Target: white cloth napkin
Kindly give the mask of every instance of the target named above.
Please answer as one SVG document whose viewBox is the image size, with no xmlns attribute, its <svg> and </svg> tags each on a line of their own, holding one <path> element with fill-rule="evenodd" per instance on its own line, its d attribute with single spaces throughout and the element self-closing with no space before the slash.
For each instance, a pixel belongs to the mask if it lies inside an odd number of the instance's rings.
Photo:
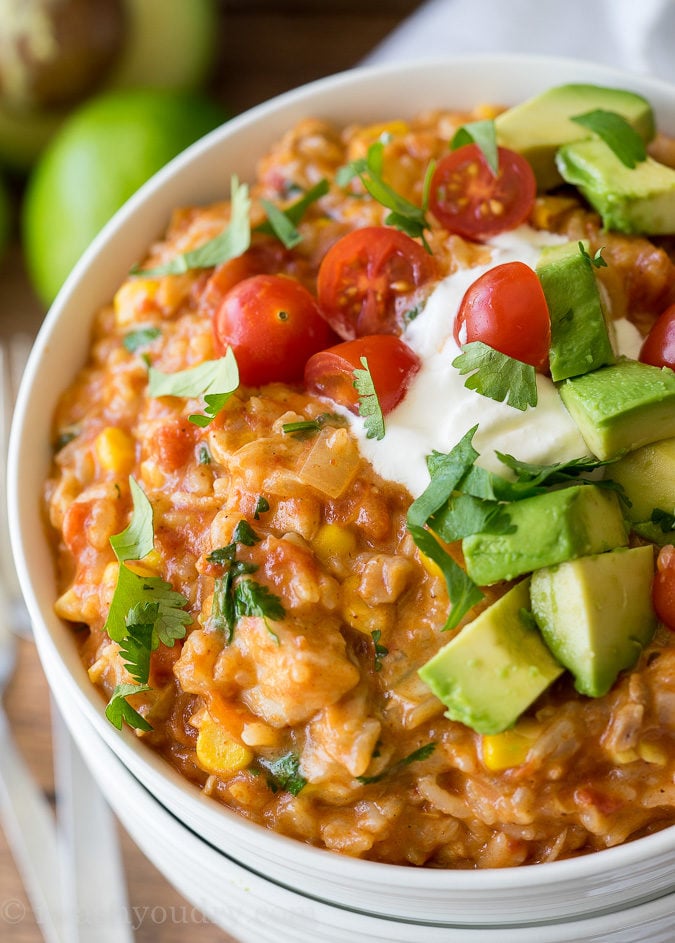
<svg viewBox="0 0 675 943">
<path fill-rule="evenodd" d="M 428 0 L 376 48 L 365 61 L 370 63 L 467 53 L 510 52 L 546 54 L 574 58 L 609 65 L 631 71 L 647 73 L 675 83 L 675 0 Z"/>
</svg>

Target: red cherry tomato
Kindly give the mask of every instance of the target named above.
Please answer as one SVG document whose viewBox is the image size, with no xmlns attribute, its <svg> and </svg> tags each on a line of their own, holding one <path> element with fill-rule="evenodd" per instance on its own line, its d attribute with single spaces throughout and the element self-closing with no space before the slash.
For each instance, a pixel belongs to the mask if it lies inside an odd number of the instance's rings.
<svg viewBox="0 0 675 943">
<path fill-rule="evenodd" d="M 312 296 L 297 280 L 281 275 L 255 275 L 236 284 L 228 293 L 214 316 L 213 327 L 216 352 L 221 355 L 231 346 L 237 360 L 241 382 L 247 385 L 259 385 L 275 381 L 291 383 L 302 380 L 305 363 L 310 356 L 333 342 L 334 336 L 329 326 L 322 317 Z"/>
<path fill-rule="evenodd" d="M 358 395 L 354 387 L 354 368 L 362 368 L 361 357 L 366 358 L 383 415 L 389 413 L 403 398 L 411 380 L 420 368 L 420 361 L 414 351 L 398 338 L 390 334 L 380 334 L 367 336 L 344 342 L 314 355 L 309 359 L 305 368 L 305 384 L 310 393 L 327 397 L 358 414 Z"/>
<path fill-rule="evenodd" d="M 459 345 L 478 340 L 511 357 L 541 369 L 547 365 L 550 342 L 550 316 L 541 283 L 533 269 L 521 262 L 515 261 L 497 265 L 478 278 L 467 290 L 461 302 L 454 328 L 454 338 Z"/>
<path fill-rule="evenodd" d="M 536 195 L 536 179 L 528 162 L 518 153 L 502 147 L 498 148 L 499 165 L 497 174 L 494 174 L 480 148 L 474 143 L 463 146 L 447 154 L 439 161 L 432 177 L 429 195 L 429 208 L 438 221 L 447 229 L 468 239 L 481 241 L 507 230 L 515 228 L 526 220 L 532 209 Z"/>
<path fill-rule="evenodd" d="M 432 256 L 420 245 L 402 232 L 391 228 L 373 226 L 355 230 L 338 240 L 326 253 L 319 269 L 317 287 L 319 304 L 323 314 L 339 336 L 346 340 L 361 336 L 384 333 L 401 334 L 406 324 L 406 313 L 412 309 L 420 298 L 419 289 L 436 276 L 436 264 Z"/>
<path fill-rule="evenodd" d="M 639 357 L 641 362 L 661 367 L 665 366 L 675 369 L 675 304 L 672 304 L 659 316 L 646 338 L 642 346 Z"/>
<path fill-rule="evenodd" d="M 669 544 L 660 550 L 657 559 L 657 569 L 653 584 L 652 592 L 654 608 L 659 619 L 670 628 L 675 630 L 675 547 Z"/>
</svg>

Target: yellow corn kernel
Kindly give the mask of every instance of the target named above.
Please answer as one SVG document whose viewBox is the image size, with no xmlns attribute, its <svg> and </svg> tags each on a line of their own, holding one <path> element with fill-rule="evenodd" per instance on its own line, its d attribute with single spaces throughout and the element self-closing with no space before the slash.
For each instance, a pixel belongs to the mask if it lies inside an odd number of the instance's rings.
<svg viewBox="0 0 675 943">
<path fill-rule="evenodd" d="M 137 323 L 139 312 L 145 302 L 154 300 L 159 286 L 159 281 L 145 278 L 138 278 L 125 282 L 117 292 L 113 301 L 116 324 L 122 328 L 128 328 Z"/>
<path fill-rule="evenodd" d="M 646 762 L 661 766 L 665 766 L 668 760 L 668 756 L 661 746 L 651 741 L 641 741 L 638 746 L 637 750 L 639 757 Z"/>
<path fill-rule="evenodd" d="M 344 558 L 354 554 L 356 550 L 356 537 L 352 530 L 337 524 L 327 523 L 321 526 L 312 543 L 314 551 L 322 562 L 329 562 L 336 558 Z"/>
<path fill-rule="evenodd" d="M 342 585 L 342 599 L 341 612 L 344 619 L 350 626 L 370 637 L 374 631 L 379 631 L 383 637 L 392 629 L 394 620 L 394 607 L 389 604 L 383 604 L 369 605 L 363 598 L 358 591 L 360 580 L 359 576 L 348 577 Z"/>
<path fill-rule="evenodd" d="M 502 107 L 487 103 L 481 103 L 475 109 L 476 120 L 494 120 L 504 109 Z"/>
<path fill-rule="evenodd" d="M 555 221 L 563 214 L 573 209 L 578 206 L 578 202 L 572 197 L 546 195 L 537 199 L 533 208 L 531 217 L 533 226 L 538 229 L 544 229 L 549 230 L 554 228 Z"/>
<path fill-rule="evenodd" d="M 102 469 L 120 475 L 129 475 L 135 463 L 135 446 L 133 440 L 129 434 L 118 427 L 108 426 L 99 433 L 94 441 L 94 450 L 99 464 Z"/>
<path fill-rule="evenodd" d="M 247 767 L 254 760 L 254 753 L 246 747 L 231 739 L 223 727 L 215 722 L 210 716 L 206 715 L 201 722 L 196 747 L 196 753 L 198 762 L 205 771 L 216 774 L 230 774 Z"/>
<path fill-rule="evenodd" d="M 525 761 L 534 738 L 531 736 L 515 730 L 508 730 L 492 735 L 483 735 L 482 740 L 482 759 L 485 766 L 492 771 L 498 771 L 520 765 Z"/>
</svg>

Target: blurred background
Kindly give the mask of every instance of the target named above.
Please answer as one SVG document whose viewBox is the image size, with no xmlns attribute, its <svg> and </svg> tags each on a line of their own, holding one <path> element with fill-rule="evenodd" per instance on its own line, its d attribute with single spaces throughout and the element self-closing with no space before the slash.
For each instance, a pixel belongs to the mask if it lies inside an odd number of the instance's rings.
<svg viewBox="0 0 675 943">
<path fill-rule="evenodd" d="M 223 120 L 288 89 L 357 64 L 409 15 L 423 4 L 420 0 L 245 0 L 0 0 L 0 322 L 8 329 L 36 329 L 65 276 L 98 229 L 134 190 L 174 155 Z"/>
</svg>

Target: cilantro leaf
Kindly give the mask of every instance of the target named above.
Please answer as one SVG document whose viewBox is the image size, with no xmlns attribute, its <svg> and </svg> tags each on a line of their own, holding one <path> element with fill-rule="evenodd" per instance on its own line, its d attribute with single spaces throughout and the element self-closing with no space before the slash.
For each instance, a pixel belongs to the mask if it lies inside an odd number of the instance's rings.
<svg viewBox="0 0 675 943">
<path fill-rule="evenodd" d="M 184 637 L 186 633 L 185 627 L 192 621 L 191 615 L 183 609 L 187 604 L 187 599 L 172 588 L 171 584 L 158 577 L 141 576 L 127 567 L 124 563 L 120 563 L 117 583 L 112 599 L 104 629 L 113 641 L 121 642 L 127 634 L 127 615 L 134 607 L 148 603 L 157 603 L 158 607 L 155 628 L 160 640 L 170 647 L 174 644 L 175 639 Z"/>
<path fill-rule="evenodd" d="M 258 520 L 261 514 L 266 512 L 270 510 L 270 505 L 267 499 L 263 496 L 259 496 L 257 500 L 255 509 L 254 514 L 254 519 Z"/>
<path fill-rule="evenodd" d="M 577 478 L 582 475 L 591 473 L 600 468 L 615 463 L 617 459 L 600 460 L 594 457 L 584 456 L 567 461 L 548 464 L 531 463 L 520 460 L 509 454 L 495 451 L 496 457 L 516 475 L 518 483 L 526 485 L 530 493 L 534 493 L 532 489 L 542 490 L 546 487 L 567 482 Z"/>
<path fill-rule="evenodd" d="M 441 508 L 429 519 L 429 526 L 443 541 L 450 543 L 476 533 L 509 533 L 514 529 L 510 522 L 510 518 L 503 505 L 495 501 L 485 500 L 466 493 L 459 493 L 451 496 Z"/>
<path fill-rule="evenodd" d="M 249 524 L 244 520 L 240 520 L 236 526 L 233 533 L 233 541 L 244 544 L 246 546 L 253 546 L 260 541 L 260 538 Z"/>
<path fill-rule="evenodd" d="M 125 334 L 122 341 L 123 345 L 128 352 L 133 353 L 139 349 L 149 344 L 154 340 L 161 335 L 161 330 L 157 327 L 147 327 L 138 329 Z"/>
<path fill-rule="evenodd" d="M 385 431 L 384 420 L 381 407 L 366 357 L 362 356 L 360 359 L 363 369 L 354 368 L 354 386 L 359 396 L 359 413 L 364 419 L 367 438 L 374 438 L 378 440 L 384 439 Z"/>
<path fill-rule="evenodd" d="M 234 174 L 231 179 L 231 208 L 230 221 L 220 234 L 192 250 L 179 255 L 165 264 L 149 269 L 134 267 L 130 274 L 153 278 L 166 275 L 183 274 L 193 269 L 210 268 L 243 254 L 250 247 L 250 202 L 247 184 L 239 184 L 238 178 Z"/>
<path fill-rule="evenodd" d="M 479 456 L 472 444 L 472 440 L 478 426 L 472 427 L 452 449 L 448 454 L 435 452 L 433 462 L 429 464 L 431 480 L 424 492 L 411 504 L 407 514 L 408 528 L 412 525 L 423 527 L 429 519 L 449 498 Z"/>
<path fill-rule="evenodd" d="M 273 594 L 266 586 L 251 579 L 242 579 L 235 586 L 234 595 L 235 613 L 237 618 L 244 616 L 256 616 L 271 619 L 275 621 L 283 619 L 285 615 L 285 610 L 279 597 Z"/>
<path fill-rule="evenodd" d="M 158 615 L 158 603 L 141 603 L 131 609 L 126 618 L 127 633 L 125 637 L 120 643 L 120 655 L 124 659 L 126 668 L 135 680 L 141 684 L 147 683 L 150 671 L 150 660 L 151 652 L 157 648 L 158 640 L 154 631 L 154 625 Z"/>
<path fill-rule="evenodd" d="M 257 761 L 269 774 L 268 783 L 273 792 L 284 790 L 295 796 L 299 794 L 308 782 L 300 773 L 300 761 L 298 756 L 292 751 L 274 760 L 258 757 Z"/>
<path fill-rule="evenodd" d="M 283 424 L 281 433 L 293 435 L 304 438 L 319 432 L 323 427 L 327 425 L 339 427 L 346 425 L 346 420 L 342 416 L 332 413 L 322 413 L 314 419 L 308 420 L 301 420 Z"/>
<path fill-rule="evenodd" d="M 647 153 L 644 141 L 638 133 L 620 114 L 602 109 L 597 109 L 572 117 L 572 121 L 586 128 L 603 140 L 621 162 L 627 167 L 633 169 L 637 164 L 646 160 Z"/>
<path fill-rule="evenodd" d="M 359 782 L 363 784 L 369 784 L 381 781 L 383 779 L 390 776 L 411 764 L 415 762 L 419 762 L 429 758 L 433 753 L 437 744 L 433 742 L 426 744 L 399 760 L 390 767 L 378 775 L 370 776 L 362 776 L 356 777 Z"/>
<path fill-rule="evenodd" d="M 120 731 L 125 720 L 133 728 L 148 732 L 154 728 L 128 703 L 126 698 L 132 695 L 141 693 L 151 690 L 147 685 L 125 684 L 119 684 L 115 688 L 105 710 L 106 718 Z"/>
<path fill-rule="evenodd" d="M 468 123 L 459 128 L 450 142 L 450 146 L 453 150 L 470 143 L 475 143 L 479 148 L 492 172 L 496 176 L 499 169 L 499 161 L 495 122 L 491 120 L 482 120 Z"/>
<path fill-rule="evenodd" d="M 382 668 L 382 660 L 389 652 L 388 648 L 380 643 L 381 634 L 381 630 L 378 629 L 371 631 L 371 636 L 373 641 L 375 657 L 374 664 L 374 669 L 376 672 L 380 672 Z"/>
<path fill-rule="evenodd" d="M 167 374 L 150 366 L 148 392 L 151 397 L 172 396 L 191 398 L 203 395 L 206 405 L 204 415 L 194 413 L 188 417 L 190 421 L 201 427 L 208 425 L 223 407 L 239 384 L 239 375 L 236 360 L 232 349 L 228 348 L 224 356 L 215 360 L 206 361 L 194 367 Z"/>
<path fill-rule="evenodd" d="M 329 185 L 327 179 L 322 179 L 293 204 L 282 210 L 274 204 L 264 199 L 260 201 L 267 215 L 266 222 L 256 227 L 255 231 L 275 236 L 283 243 L 286 248 L 292 248 L 303 240 L 296 227 L 309 207 L 329 191 Z"/>
<path fill-rule="evenodd" d="M 675 514 L 671 513 L 659 508 L 654 508 L 651 513 L 650 520 L 651 522 L 659 527 L 664 534 L 675 529 Z"/>
<path fill-rule="evenodd" d="M 423 527 L 408 523 L 408 528 L 417 547 L 428 557 L 439 566 L 443 574 L 451 604 L 450 612 L 442 631 L 446 631 L 457 627 L 464 615 L 483 598 L 483 594 L 471 578 L 453 559 L 441 546 L 431 533 Z"/>
<path fill-rule="evenodd" d="M 211 613 L 209 620 L 209 626 L 217 631 L 222 632 L 225 637 L 226 644 L 230 644 L 233 638 L 236 621 L 234 599 L 232 591 L 233 579 L 233 572 L 229 569 L 222 577 L 218 577 L 215 581 Z"/>
<path fill-rule="evenodd" d="M 602 256 L 602 252 L 604 251 L 604 247 L 599 248 L 596 252 L 594 256 L 590 255 L 582 241 L 578 241 L 579 250 L 582 257 L 591 268 L 599 268 L 608 266 L 608 264 Z"/>
<path fill-rule="evenodd" d="M 418 206 L 399 194 L 382 177 L 383 165 L 384 141 L 378 140 L 369 146 L 366 157 L 349 163 L 336 174 L 336 181 L 339 186 L 345 186 L 357 175 L 368 193 L 378 202 L 390 211 L 384 221 L 386 225 L 390 225 L 402 231 L 413 238 L 420 238 L 427 251 L 431 251 L 425 236 L 425 230 L 431 228 L 426 217 L 425 208 Z M 428 194 L 429 171 L 425 178 L 425 194 Z"/>
<path fill-rule="evenodd" d="M 480 341 L 475 341 L 462 346 L 462 353 L 451 363 L 462 375 L 471 374 L 465 382 L 465 387 L 494 400 L 524 411 L 529 406 L 536 406 L 538 400 L 535 367 L 510 357 L 492 348 Z"/>
<path fill-rule="evenodd" d="M 132 476 L 129 476 L 129 482 L 133 505 L 132 515 L 128 525 L 123 531 L 110 537 L 110 543 L 117 558 L 120 563 L 127 560 L 140 560 L 153 550 L 154 545 L 153 516 L 152 507 L 145 493 Z"/>
</svg>

